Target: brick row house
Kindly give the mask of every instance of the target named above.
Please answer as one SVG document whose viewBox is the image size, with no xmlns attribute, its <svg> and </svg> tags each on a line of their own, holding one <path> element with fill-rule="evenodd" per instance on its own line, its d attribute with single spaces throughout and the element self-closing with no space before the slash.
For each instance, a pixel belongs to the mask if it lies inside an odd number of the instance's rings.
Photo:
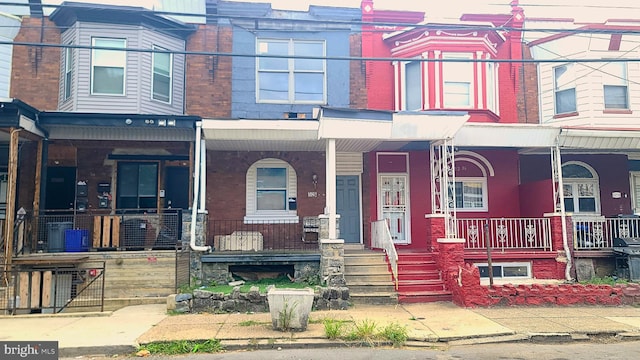
<svg viewBox="0 0 640 360">
<path fill-rule="evenodd" d="M 454 274 L 475 264 L 475 287 L 490 277 L 506 281 L 574 280 L 579 277 L 625 273 L 612 250 L 614 238 L 636 230 L 637 175 L 633 88 L 634 63 L 613 62 L 590 66 L 577 63 L 583 58 L 633 58 L 632 36 L 615 33 L 634 25 L 611 22 L 609 37 L 592 33 L 593 41 L 584 40 L 579 25 L 546 19 L 526 19 L 516 0 L 504 15 L 463 15 L 459 22 L 425 22 L 424 12 L 374 9 L 373 1 L 362 0 L 360 9 L 311 5 L 307 11 L 276 10 L 270 4 L 207 0 L 183 5 L 161 1 L 156 11 L 124 6 L 65 3 L 46 16 L 24 16 L 14 47 L 10 98 L 2 102 L 2 123 L 16 139 L 7 137 L 7 175 L 17 177 L 16 201 L 7 204 L 7 215 L 22 207 L 28 214 L 11 258 L 18 267 L 33 269 L 34 264 L 75 264 L 85 261 L 105 261 L 105 298 L 154 301 L 176 290 L 182 266 L 180 249 L 187 249 L 186 282 L 208 283 L 286 273 L 292 279 L 348 286 L 358 296 L 404 302 L 450 300 L 467 305 Z M 529 30 L 551 24 L 565 31 L 551 36 Z M 26 307 L 44 307 L 42 296 Z M 34 42 L 56 46 L 25 46 Z"/>
</svg>

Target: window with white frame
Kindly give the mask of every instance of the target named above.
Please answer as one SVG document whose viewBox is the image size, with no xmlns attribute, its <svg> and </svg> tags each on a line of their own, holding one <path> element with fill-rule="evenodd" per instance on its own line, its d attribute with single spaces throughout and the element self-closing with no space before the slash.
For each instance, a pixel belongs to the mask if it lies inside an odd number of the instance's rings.
<svg viewBox="0 0 640 360">
<path fill-rule="evenodd" d="M 630 178 L 633 209 L 634 214 L 640 214 L 640 171 L 631 171 L 630 174 Z"/>
<path fill-rule="evenodd" d="M 531 262 L 505 262 L 503 263 L 499 262 L 492 264 L 492 272 L 493 278 L 531 278 Z M 488 263 L 477 263 L 473 264 L 479 269 L 481 279 L 482 278 L 489 278 L 489 268 Z"/>
<path fill-rule="evenodd" d="M 73 48 L 67 47 L 64 51 L 64 98 L 65 100 L 71 97 L 72 83 L 73 58 Z"/>
<path fill-rule="evenodd" d="M 246 176 L 246 211 L 245 222 L 297 222 L 297 179 L 295 171 L 288 163 L 282 160 L 269 158 L 260 160 L 253 164 L 248 170 Z"/>
<path fill-rule="evenodd" d="M 555 110 L 555 114 L 562 114 L 576 112 L 577 110 L 576 101 L 575 68 L 574 64 L 565 64 L 553 68 L 554 82 Z"/>
<path fill-rule="evenodd" d="M 628 88 L 627 65 L 625 62 L 612 62 L 606 64 L 600 68 L 603 75 L 604 107 L 606 109 L 628 109 Z"/>
<path fill-rule="evenodd" d="M 404 98 L 405 96 L 404 110 L 423 110 L 422 97 L 422 70 L 421 72 L 422 64 L 418 61 L 414 61 L 405 63 L 404 90 Z"/>
<path fill-rule="evenodd" d="M 153 52 L 152 91 L 152 99 L 160 101 L 170 103 L 171 101 L 172 75 L 172 54 L 168 52 Z M 167 50 L 154 45 L 153 49 L 166 51 Z"/>
<path fill-rule="evenodd" d="M 459 61 L 443 62 L 443 103 L 445 107 L 454 108 L 466 108 L 472 106 L 473 93 L 474 65 L 472 61 L 473 57 L 471 54 L 449 54 L 443 54 L 443 59 L 454 59 Z"/>
<path fill-rule="evenodd" d="M 298 40 L 258 39 L 257 44 L 257 51 L 259 55 L 274 55 L 280 57 L 257 57 L 257 101 L 261 102 L 284 103 L 302 103 L 319 104 L 326 103 L 326 76 L 325 72 L 326 62 L 322 59 L 293 58 L 297 57 L 325 57 L 325 41 Z"/>
<path fill-rule="evenodd" d="M 487 183 L 486 178 L 480 178 L 467 177 L 463 178 L 455 178 L 455 205 L 458 211 L 488 211 L 487 200 Z M 454 196 L 450 190 L 450 196 Z"/>
<path fill-rule="evenodd" d="M 91 76 L 92 86 L 92 94 L 121 95 L 125 95 L 125 81 L 126 51 L 99 49 L 92 49 L 92 72 Z M 126 39 L 104 38 L 92 38 L 92 46 L 96 47 L 113 48 L 126 48 Z"/>
<path fill-rule="evenodd" d="M 577 162 L 570 162 L 562 165 L 563 188 L 564 202 L 566 211 L 576 213 L 587 213 L 596 214 L 600 212 L 600 208 L 599 183 L 597 175 L 594 170 L 585 164 Z"/>
</svg>

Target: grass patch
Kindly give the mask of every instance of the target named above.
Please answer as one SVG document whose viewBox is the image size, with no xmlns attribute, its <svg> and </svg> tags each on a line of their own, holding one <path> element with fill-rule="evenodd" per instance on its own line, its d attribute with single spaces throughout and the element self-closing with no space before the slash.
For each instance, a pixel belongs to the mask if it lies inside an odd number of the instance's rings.
<svg viewBox="0 0 640 360">
<path fill-rule="evenodd" d="M 408 339 L 408 332 L 406 326 L 402 326 L 396 323 L 390 323 L 381 330 L 380 333 L 381 337 L 392 342 L 393 346 L 399 347 L 405 344 Z"/>
<path fill-rule="evenodd" d="M 260 293 L 266 293 L 266 290 L 271 284 L 277 288 L 287 288 L 302 289 L 312 286 L 308 283 L 304 282 L 293 282 L 285 276 L 273 279 L 263 279 L 255 281 L 247 281 L 244 285 L 240 286 L 240 293 L 248 293 L 253 286 L 258 286 Z M 225 285 L 210 285 L 201 289 L 217 293 L 230 294 L 233 290 L 235 286 Z"/>
<path fill-rule="evenodd" d="M 208 340 L 184 340 L 165 342 L 156 342 L 143 345 L 138 348 L 138 351 L 146 350 L 153 355 L 157 354 L 160 355 L 174 355 L 194 353 L 215 353 L 225 351 L 219 340 L 215 339 L 210 339 Z"/>
<path fill-rule="evenodd" d="M 337 339 L 343 337 L 343 328 L 345 323 L 346 322 L 332 319 L 327 319 L 323 320 L 325 335 L 328 339 Z"/>
<path fill-rule="evenodd" d="M 580 281 L 579 283 L 585 285 L 591 284 L 596 285 L 609 285 L 613 286 L 617 284 L 628 284 L 629 282 L 628 280 L 610 276 L 599 278 L 601 277 L 595 277 L 589 280 Z"/>
<path fill-rule="evenodd" d="M 246 320 L 248 321 L 243 321 L 238 324 L 240 326 L 247 327 L 251 326 L 255 326 L 265 324 L 252 320 Z"/>
</svg>

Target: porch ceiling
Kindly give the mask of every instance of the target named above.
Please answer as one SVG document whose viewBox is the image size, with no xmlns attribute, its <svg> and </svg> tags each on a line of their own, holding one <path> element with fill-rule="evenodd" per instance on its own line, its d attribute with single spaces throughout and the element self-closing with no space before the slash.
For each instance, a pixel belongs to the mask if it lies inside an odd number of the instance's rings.
<svg viewBox="0 0 640 360">
<path fill-rule="evenodd" d="M 191 142 L 195 140 L 195 130 L 186 128 L 159 128 L 155 127 L 151 128 L 133 127 L 95 126 L 77 126 L 55 125 L 46 126 L 49 133 L 49 139 L 92 140 L 127 141 L 187 141 Z"/>
</svg>

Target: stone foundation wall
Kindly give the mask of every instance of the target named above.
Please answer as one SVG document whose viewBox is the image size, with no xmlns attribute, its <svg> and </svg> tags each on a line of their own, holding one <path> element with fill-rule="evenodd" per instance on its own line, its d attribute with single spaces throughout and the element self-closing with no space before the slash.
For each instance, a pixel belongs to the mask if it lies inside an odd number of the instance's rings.
<svg viewBox="0 0 640 360">
<path fill-rule="evenodd" d="M 196 290 L 191 294 L 178 294 L 170 295 L 167 299 L 167 310 L 182 313 L 200 313 L 204 312 L 213 313 L 242 312 L 269 312 L 267 295 L 260 293 L 258 287 L 252 287 L 250 291 L 242 294 L 237 286 L 230 294 L 216 293 L 204 290 Z M 349 289 L 345 287 L 339 288 L 317 288 L 314 295 L 313 310 L 346 310 L 349 306 Z"/>
<path fill-rule="evenodd" d="M 218 263 L 200 263 L 201 284 L 225 284 L 234 280 L 229 270 L 229 265 L 239 265 L 235 263 L 222 262 Z M 292 263 L 294 270 L 294 276 L 295 282 L 306 282 L 312 284 L 319 284 L 320 264 L 317 262 L 307 262 L 301 261 Z M 272 263 L 274 264 L 281 265 L 281 263 Z"/>
</svg>

